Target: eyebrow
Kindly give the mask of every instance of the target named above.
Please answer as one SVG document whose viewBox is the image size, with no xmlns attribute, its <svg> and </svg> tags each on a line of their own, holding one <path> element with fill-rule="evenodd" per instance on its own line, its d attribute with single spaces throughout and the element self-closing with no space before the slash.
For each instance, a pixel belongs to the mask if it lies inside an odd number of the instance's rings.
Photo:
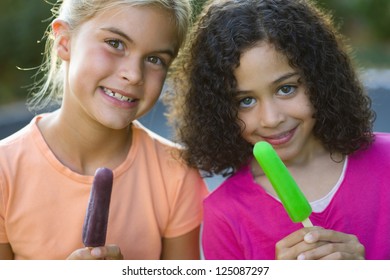
<svg viewBox="0 0 390 280">
<path fill-rule="evenodd" d="M 125 33 L 119 29 L 114 27 L 108 27 L 106 28 L 101 28 L 101 30 L 110 32 L 118 35 L 122 37 L 128 41 L 132 43 L 134 43 L 134 41 Z M 152 51 L 155 53 L 164 53 L 170 55 L 171 57 L 175 57 L 176 54 L 175 54 L 174 50 L 168 49 L 163 49 L 159 50 Z"/>
<path fill-rule="evenodd" d="M 297 75 L 299 75 L 299 73 L 297 72 L 291 72 L 293 73 L 288 73 L 280 77 L 271 83 L 274 84 L 278 84 L 285 80 Z"/>
<path fill-rule="evenodd" d="M 280 76 L 282 77 L 277 78 L 276 80 L 271 83 L 274 85 L 276 85 L 292 77 L 298 75 L 299 77 L 299 73 L 297 72 L 293 72 Z M 252 91 L 242 90 L 237 90 L 236 93 L 236 95 L 245 95 L 250 93 Z"/>
</svg>

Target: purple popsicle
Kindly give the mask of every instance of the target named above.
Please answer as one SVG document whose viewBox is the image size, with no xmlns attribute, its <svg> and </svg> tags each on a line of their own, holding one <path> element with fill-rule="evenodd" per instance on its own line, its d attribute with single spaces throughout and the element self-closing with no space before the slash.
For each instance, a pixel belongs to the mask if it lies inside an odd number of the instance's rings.
<svg viewBox="0 0 390 280">
<path fill-rule="evenodd" d="M 107 168 L 99 168 L 96 170 L 90 196 L 83 227 L 82 239 L 85 246 L 88 247 L 97 247 L 105 245 L 110 202 L 113 182 L 113 171 Z"/>
</svg>

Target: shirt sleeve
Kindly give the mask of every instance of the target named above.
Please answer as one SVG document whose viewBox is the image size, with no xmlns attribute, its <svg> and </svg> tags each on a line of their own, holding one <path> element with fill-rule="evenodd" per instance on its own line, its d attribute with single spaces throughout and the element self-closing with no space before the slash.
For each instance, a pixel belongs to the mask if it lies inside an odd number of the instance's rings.
<svg viewBox="0 0 390 280">
<path fill-rule="evenodd" d="M 165 231 L 164 237 L 170 238 L 179 236 L 189 232 L 197 227 L 201 224 L 203 217 L 203 210 L 202 203 L 208 192 L 205 182 L 196 169 L 187 169 L 181 179 L 178 179 L 176 191 L 173 200 L 172 207 L 170 211 L 170 220 L 169 225 Z"/>
</svg>

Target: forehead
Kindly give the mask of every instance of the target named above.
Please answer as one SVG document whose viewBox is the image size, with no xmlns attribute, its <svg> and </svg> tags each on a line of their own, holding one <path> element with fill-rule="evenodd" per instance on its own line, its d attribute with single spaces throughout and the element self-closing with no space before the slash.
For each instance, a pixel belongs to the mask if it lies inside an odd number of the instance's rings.
<svg viewBox="0 0 390 280">
<path fill-rule="evenodd" d="M 107 29 L 114 28 L 119 30 L 136 42 L 144 42 L 148 45 L 161 48 L 162 47 L 177 50 L 178 40 L 177 30 L 173 14 L 168 10 L 159 6 L 142 6 L 120 5 L 115 7 L 96 13 L 91 19 L 83 23 L 80 29 L 86 32 L 94 33 L 102 29 Z"/>
<path fill-rule="evenodd" d="M 268 43 L 263 43 L 252 46 L 241 54 L 239 66 L 233 71 L 239 87 L 249 88 L 253 86 L 253 84 L 264 83 L 270 83 L 276 80 L 285 73 L 295 71 L 289 64 L 287 57 L 282 53 L 277 51 L 273 45 Z"/>
</svg>

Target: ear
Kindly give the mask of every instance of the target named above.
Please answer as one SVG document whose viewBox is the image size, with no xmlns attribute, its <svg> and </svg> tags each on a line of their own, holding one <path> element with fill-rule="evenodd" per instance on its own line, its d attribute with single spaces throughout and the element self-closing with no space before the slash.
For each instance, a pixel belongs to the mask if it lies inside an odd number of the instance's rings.
<svg viewBox="0 0 390 280">
<path fill-rule="evenodd" d="M 59 56 L 62 60 L 66 61 L 70 59 L 70 49 L 71 51 L 70 44 L 70 29 L 68 23 L 64 21 L 59 19 L 55 19 L 51 24 L 55 39 L 55 44 L 57 52 L 58 58 Z"/>
</svg>

